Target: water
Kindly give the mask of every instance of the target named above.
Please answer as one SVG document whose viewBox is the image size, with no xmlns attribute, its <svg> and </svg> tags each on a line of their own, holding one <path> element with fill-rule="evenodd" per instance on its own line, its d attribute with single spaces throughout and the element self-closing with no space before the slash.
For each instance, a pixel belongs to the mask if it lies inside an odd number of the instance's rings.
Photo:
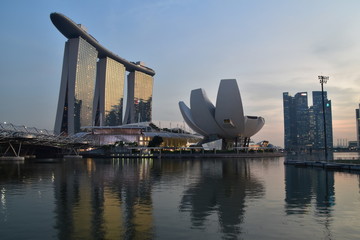
<svg viewBox="0 0 360 240">
<path fill-rule="evenodd" d="M 265 158 L 261 159 L 198 159 L 194 160 L 154 159 L 94 159 L 27 161 L 23 164 L 0 162 L 0 239 L 179 239 L 358 239 L 360 235 L 360 175 L 356 173 L 336 172 L 313 168 L 301 168 L 283 165 L 284 158 Z"/>
</svg>

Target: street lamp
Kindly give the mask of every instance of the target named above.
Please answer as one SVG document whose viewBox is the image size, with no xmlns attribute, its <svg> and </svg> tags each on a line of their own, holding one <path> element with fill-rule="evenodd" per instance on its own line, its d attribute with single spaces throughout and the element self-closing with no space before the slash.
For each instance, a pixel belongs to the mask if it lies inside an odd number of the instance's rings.
<svg viewBox="0 0 360 240">
<path fill-rule="evenodd" d="M 323 84 L 326 84 L 329 79 L 329 77 L 327 76 L 318 76 L 318 78 L 320 82 L 321 86 L 322 98 L 323 118 L 324 132 L 324 142 L 325 156 L 325 160 L 328 161 L 327 144 L 326 124 L 325 109 L 325 104 L 324 95 Z"/>
</svg>

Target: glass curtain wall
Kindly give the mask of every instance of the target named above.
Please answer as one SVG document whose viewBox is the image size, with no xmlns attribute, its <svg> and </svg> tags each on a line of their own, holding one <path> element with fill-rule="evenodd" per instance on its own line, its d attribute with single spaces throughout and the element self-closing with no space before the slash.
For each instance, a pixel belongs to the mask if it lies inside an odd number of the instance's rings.
<svg viewBox="0 0 360 240">
<path fill-rule="evenodd" d="M 85 126 L 92 126 L 92 120 L 93 104 L 95 83 L 96 73 L 96 66 L 98 53 L 96 49 L 91 45 L 83 39 L 79 37 L 79 45 L 77 58 L 76 71 L 75 84 L 74 107 L 74 127 L 75 133 L 80 131 L 80 127 Z"/>
<path fill-rule="evenodd" d="M 152 101 L 153 81 L 153 77 L 149 75 L 136 71 L 129 73 L 128 78 L 128 95 L 127 108 L 124 123 L 150 122 L 152 118 Z"/>
<path fill-rule="evenodd" d="M 96 126 L 117 126 L 122 124 L 122 120 L 124 96 L 125 66 L 110 58 L 106 57 L 99 60 L 98 64 L 97 79 L 95 92 L 94 111 L 94 122 Z"/>
</svg>

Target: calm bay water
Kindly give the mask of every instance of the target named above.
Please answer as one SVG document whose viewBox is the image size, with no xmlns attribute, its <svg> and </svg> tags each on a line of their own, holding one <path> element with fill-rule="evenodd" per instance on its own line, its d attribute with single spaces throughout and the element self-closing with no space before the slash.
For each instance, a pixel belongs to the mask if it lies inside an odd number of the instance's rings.
<svg viewBox="0 0 360 240">
<path fill-rule="evenodd" d="M 0 239 L 191 239 L 360 239 L 360 175 L 356 173 L 335 172 L 314 168 L 301 168 L 283 165 L 284 158 L 265 158 L 261 159 L 196 159 L 190 160 L 160 159 L 121 159 L 35 160 L 18 163 L 0 162 Z"/>
</svg>

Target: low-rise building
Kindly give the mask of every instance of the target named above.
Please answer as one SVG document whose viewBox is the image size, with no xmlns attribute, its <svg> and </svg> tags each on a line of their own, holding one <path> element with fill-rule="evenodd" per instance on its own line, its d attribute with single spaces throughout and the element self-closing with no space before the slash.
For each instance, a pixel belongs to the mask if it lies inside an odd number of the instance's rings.
<svg viewBox="0 0 360 240">
<path fill-rule="evenodd" d="M 117 126 L 98 126 L 84 127 L 83 130 L 88 133 L 94 144 L 99 146 L 106 145 L 114 145 L 119 144 L 137 146 L 142 146 L 146 147 L 152 139 L 156 136 L 161 137 L 163 141 L 161 145 L 163 147 L 188 147 L 202 140 L 202 136 L 196 134 L 192 134 L 184 131 L 180 129 L 167 129 L 167 131 L 162 130 L 157 127 L 152 123 L 146 122 L 141 123 L 131 124 Z"/>
</svg>

